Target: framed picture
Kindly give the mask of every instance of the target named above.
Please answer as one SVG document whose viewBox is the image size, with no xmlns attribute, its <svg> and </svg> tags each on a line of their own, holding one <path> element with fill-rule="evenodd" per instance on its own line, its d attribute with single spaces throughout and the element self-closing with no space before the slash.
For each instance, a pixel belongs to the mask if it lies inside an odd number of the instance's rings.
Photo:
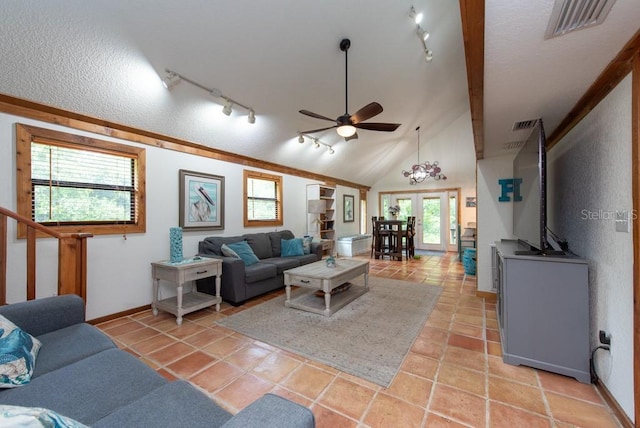
<svg viewBox="0 0 640 428">
<path fill-rule="evenodd" d="M 346 222 L 354 222 L 354 195 L 343 195 L 343 220 L 346 224 Z"/>
<path fill-rule="evenodd" d="M 466 197 L 466 207 L 476 207 L 476 197 Z"/>
<path fill-rule="evenodd" d="M 224 229 L 224 177 L 220 176 L 184 170 L 180 169 L 179 174 L 179 226 L 186 230 L 207 229 Z"/>
</svg>

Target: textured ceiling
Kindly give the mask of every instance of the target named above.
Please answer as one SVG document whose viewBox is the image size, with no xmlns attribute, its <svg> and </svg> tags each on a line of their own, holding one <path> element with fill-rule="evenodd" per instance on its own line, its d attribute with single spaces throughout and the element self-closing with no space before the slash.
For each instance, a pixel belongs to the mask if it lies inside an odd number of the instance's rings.
<svg viewBox="0 0 640 428">
<path fill-rule="evenodd" d="M 475 163 L 470 121 L 466 70 L 458 1 L 452 0 L 322 0 L 221 1 L 193 0 L 178 2 L 166 0 L 66 0 L 62 2 L 28 0 L 3 3 L 0 13 L 0 92 L 192 141 L 219 149 L 372 186 L 382 181 L 408 187 L 399 174 L 417 160 L 415 127 L 421 126 L 420 160 L 439 160 L 450 178 L 446 185 L 455 186 L 474 178 Z M 484 100 L 484 123 L 485 157 L 504 155 L 503 144 L 525 138 L 510 130 L 515 121 L 543 116 L 549 134 L 629 38 L 637 31 L 640 20 L 640 1 L 618 0 L 603 25 L 544 41 L 543 37 L 553 4 L 551 0 L 486 1 Z M 344 143 L 333 130 L 315 134 L 323 142 L 334 146 L 336 154 L 297 142 L 297 132 L 327 126 L 327 122 L 298 114 L 302 108 L 333 118 L 344 113 L 344 55 L 339 48 L 341 38 L 351 38 L 349 57 L 349 114 L 374 100 L 382 104 L 385 111 L 370 121 L 402 123 L 395 133 L 359 131 L 360 139 Z M 183 82 L 170 92 L 161 87 L 159 76 L 166 67 L 256 109 L 257 122 L 249 126 L 245 115 L 235 111 L 230 118 L 221 114 L 221 100 Z M 423 25 L 431 34 L 428 47 L 435 52 L 433 62 L 426 62 L 409 13 L 410 5 L 425 13 Z"/>
</svg>

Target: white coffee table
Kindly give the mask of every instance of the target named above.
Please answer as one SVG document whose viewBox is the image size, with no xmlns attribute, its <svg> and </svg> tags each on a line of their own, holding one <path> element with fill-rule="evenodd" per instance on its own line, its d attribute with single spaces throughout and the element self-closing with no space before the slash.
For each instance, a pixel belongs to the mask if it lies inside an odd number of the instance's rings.
<svg viewBox="0 0 640 428">
<path fill-rule="evenodd" d="M 327 267 L 325 260 L 320 261 L 284 271 L 284 281 L 286 288 L 286 297 L 285 306 L 299 309 L 323 315 L 329 316 L 368 291 L 369 261 L 353 259 L 336 259 L 336 267 Z M 364 274 L 364 286 L 353 285 L 348 289 L 333 295 L 331 291 L 343 284 L 356 278 Z M 298 292 L 293 298 L 291 286 L 298 286 L 308 290 Z M 324 299 L 315 295 L 318 290 L 324 291 Z"/>
</svg>

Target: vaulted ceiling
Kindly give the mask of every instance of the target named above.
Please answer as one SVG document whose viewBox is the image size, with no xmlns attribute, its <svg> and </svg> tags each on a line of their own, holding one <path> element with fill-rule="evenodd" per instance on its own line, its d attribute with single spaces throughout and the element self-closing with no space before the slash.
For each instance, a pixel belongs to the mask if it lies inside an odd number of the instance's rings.
<svg viewBox="0 0 640 428">
<path fill-rule="evenodd" d="M 0 15 L 0 92 L 240 154 L 370 186 L 416 161 L 416 127 L 420 125 L 420 160 L 440 160 L 450 177 L 475 168 L 475 151 L 481 158 L 508 154 L 504 144 L 523 138 L 510 130 L 515 121 L 543 116 L 549 134 L 626 42 L 636 33 L 640 19 L 640 3 L 635 0 L 617 0 L 604 24 L 545 41 L 544 34 L 554 2 L 549 0 L 486 1 L 483 40 L 467 40 L 467 51 L 484 52 L 471 75 L 477 106 L 481 106 L 474 147 L 462 26 L 484 26 L 475 0 L 411 0 L 235 1 L 104 0 L 55 2 L 30 0 L 4 3 Z M 338 45 L 342 38 L 350 38 L 348 113 L 376 100 L 385 110 L 368 121 L 402 123 L 396 132 L 359 131 L 359 139 L 345 142 L 333 129 L 313 134 L 336 151 L 331 156 L 325 148 L 315 149 L 309 140 L 298 144 L 298 132 L 332 125 L 328 122 L 299 114 L 303 108 L 334 119 L 345 113 L 345 58 Z M 246 111 L 236 108 L 229 118 L 221 113 L 223 101 L 202 89 L 184 82 L 167 92 L 159 83 L 167 67 L 208 88 L 218 88 L 224 95 L 255 109 L 257 119 L 254 125 L 247 124 Z M 434 60 L 427 62 L 409 13 L 411 6 L 424 13 L 423 28 L 430 32 L 429 44 Z"/>
</svg>

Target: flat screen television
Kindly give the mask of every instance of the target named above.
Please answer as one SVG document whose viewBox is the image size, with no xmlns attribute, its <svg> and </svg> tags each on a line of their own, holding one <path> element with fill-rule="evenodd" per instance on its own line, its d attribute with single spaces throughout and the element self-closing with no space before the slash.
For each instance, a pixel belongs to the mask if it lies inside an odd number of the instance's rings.
<svg viewBox="0 0 640 428">
<path fill-rule="evenodd" d="M 543 122 L 540 118 L 536 123 L 527 139 L 515 158 L 513 163 L 514 183 L 513 220 L 513 233 L 521 243 L 529 247 L 529 250 L 519 251 L 518 254 L 562 254 L 562 252 L 554 251 L 547 239 L 547 207 L 546 170 L 546 142 Z"/>
</svg>

